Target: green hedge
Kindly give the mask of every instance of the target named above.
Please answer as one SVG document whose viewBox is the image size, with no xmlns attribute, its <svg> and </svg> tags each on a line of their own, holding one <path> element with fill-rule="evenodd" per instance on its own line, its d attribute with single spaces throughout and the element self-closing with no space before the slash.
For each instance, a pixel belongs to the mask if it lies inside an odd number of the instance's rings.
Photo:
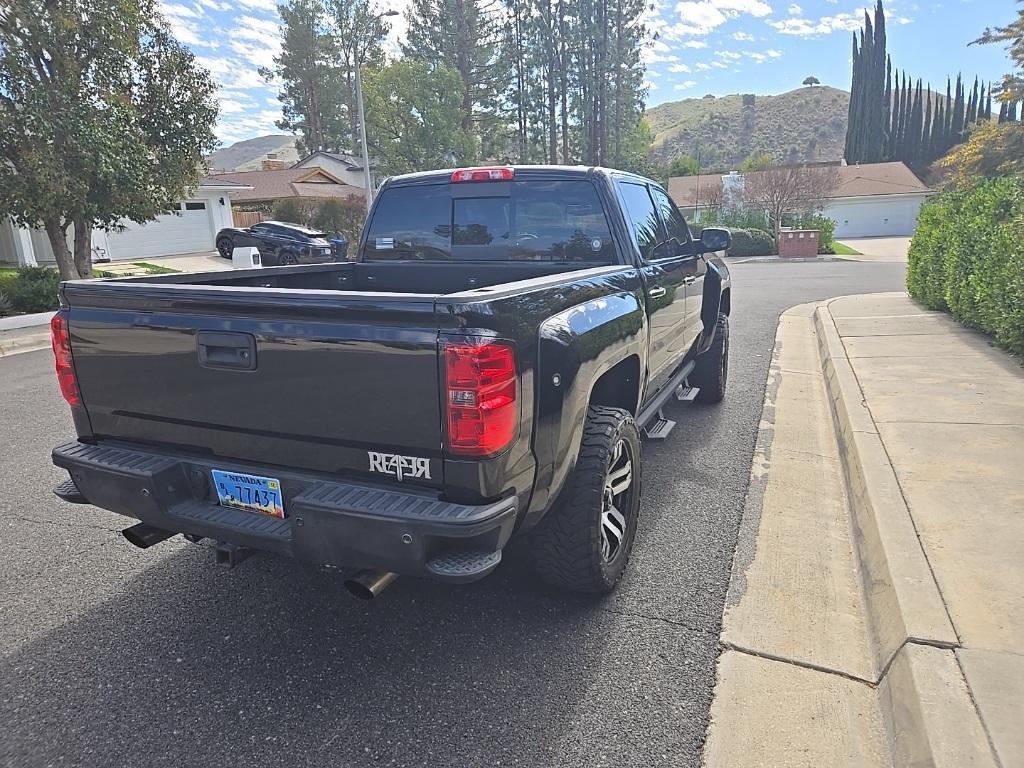
<svg viewBox="0 0 1024 768">
<path fill-rule="evenodd" d="M 6 272 L 0 275 L 0 291 L 6 301 L 0 301 L 0 314 L 12 311 L 27 313 L 50 311 L 58 308 L 58 292 L 60 277 L 56 270 L 45 267 L 21 267 L 16 273 Z M 5 312 L 4 306 L 8 307 Z"/>
<path fill-rule="evenodd" d="M 921 209 L 916 232 L 910 245 L 907 284 L 908 292 L 928 308 L 948 311 L 965 325 L 978 328 L 994 336 L 998 343 L 1018 355 L 1024 356 L 1024 180 L 1014 177 L 1000 177 L 981 181 L 970 188 L 946 191 L 930 199 Z"/>
<path fill-rule="evenodd" d="M 774 240 L 769 232 L 758 229 L 738 229 L 731 229 L 732 244 L 728 251 L 728 256 L 761 256 L 775 253 Z"/>
</svg>

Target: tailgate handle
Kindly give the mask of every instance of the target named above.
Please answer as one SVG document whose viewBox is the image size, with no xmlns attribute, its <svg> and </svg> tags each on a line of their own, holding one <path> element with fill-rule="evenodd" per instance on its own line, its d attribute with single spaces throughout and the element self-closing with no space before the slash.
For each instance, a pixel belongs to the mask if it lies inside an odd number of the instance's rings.
<svg viewBox="0 0 1024 768">
<path fill-rule="evenodd" d="M 199 331 L 197 338 L 197 346 L 199 362 L 202 367 L 219 369 L 256 370 L 256 344 L 253 334 L 244 333 Z"/>
</svg>

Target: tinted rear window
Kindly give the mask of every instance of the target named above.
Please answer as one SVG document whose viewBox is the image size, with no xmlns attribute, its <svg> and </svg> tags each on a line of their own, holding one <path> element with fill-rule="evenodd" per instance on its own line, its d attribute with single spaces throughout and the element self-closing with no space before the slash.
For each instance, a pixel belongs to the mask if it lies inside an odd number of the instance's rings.
<svg viewBox="0 0 1024 768">
<path fill-rule="evenodd" d="M 394 187 L 382 192 L 369 227 L 363 255 L 366 261 L 397 260 L 493 260 L 568 261 L 610 264 L 617 261 L 608 225 L 595 185 L 585 180 L 540 181 L 525 180 L 499 184 L 482 183 L 458 186 L 458 196 L 452 198 L 450 185 Z"/>
</svg>

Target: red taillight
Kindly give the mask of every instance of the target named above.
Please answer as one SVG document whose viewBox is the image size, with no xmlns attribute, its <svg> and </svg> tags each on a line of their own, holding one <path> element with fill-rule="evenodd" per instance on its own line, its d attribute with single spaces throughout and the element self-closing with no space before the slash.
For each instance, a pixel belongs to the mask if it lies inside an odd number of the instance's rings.
<svg viewBox="0 0 1024 768">
<path fill-rule="evenodd" d="M 514 178 L 514 168 L 510 167 L 478 167 L 472 168 L 461 169 L 454 171 L 451 177 L 451 183 L 490 181 L 512 181 Z"/>
<path fill-rule="evenodd" d="M 55 360 L 56 373 L 61 393 L 68 404 L 74 406 L 81 406 L 81 397 L 76 378 L 71 351 L 67 313 L 62 309 L 54 315 L 51 321 L 51 334 L 52 344 Z"/>
<path fill-rule="evenodd" d="M 446 377 L 447 447 L 451 453 L 474 456 L 486 456 L 496 454 L 506 448 L 515 437 L 518 419 L 516 367 L 514 349 L 507 343 L 495 341 L 482 342 L 447 342 L 443 345 Z"/>
</svg>

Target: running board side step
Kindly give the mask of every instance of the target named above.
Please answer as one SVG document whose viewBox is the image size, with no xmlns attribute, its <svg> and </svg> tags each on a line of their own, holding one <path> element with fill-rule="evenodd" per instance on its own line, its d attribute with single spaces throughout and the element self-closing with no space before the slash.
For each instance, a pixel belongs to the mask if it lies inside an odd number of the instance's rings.
<svg viewBox="0 0 1024 768">
<path fill-rule="evenodd" d="M 658 409 L 657 417 L 649 422 L 643 429 L 643 434 L 646 439 L 651 440 L 665 440 L 676 425 L 676 422 L 665 417 L 662 409 Z"/>
<path fill-rule="evenodd" d="M 644 437 L 649 440 L 665 440 L 676 423 L 665 416 L 663 408 L 667 401 L 674 396 L 681 401 L 688 402 L 695 397 L 698 390 L 687 385 L 687 378 L 695 368 L 695 362 L 692 360 L 684 364 L 652 401 L 641 411 L 636 421 L 641 430 Z"/>
</svg>

